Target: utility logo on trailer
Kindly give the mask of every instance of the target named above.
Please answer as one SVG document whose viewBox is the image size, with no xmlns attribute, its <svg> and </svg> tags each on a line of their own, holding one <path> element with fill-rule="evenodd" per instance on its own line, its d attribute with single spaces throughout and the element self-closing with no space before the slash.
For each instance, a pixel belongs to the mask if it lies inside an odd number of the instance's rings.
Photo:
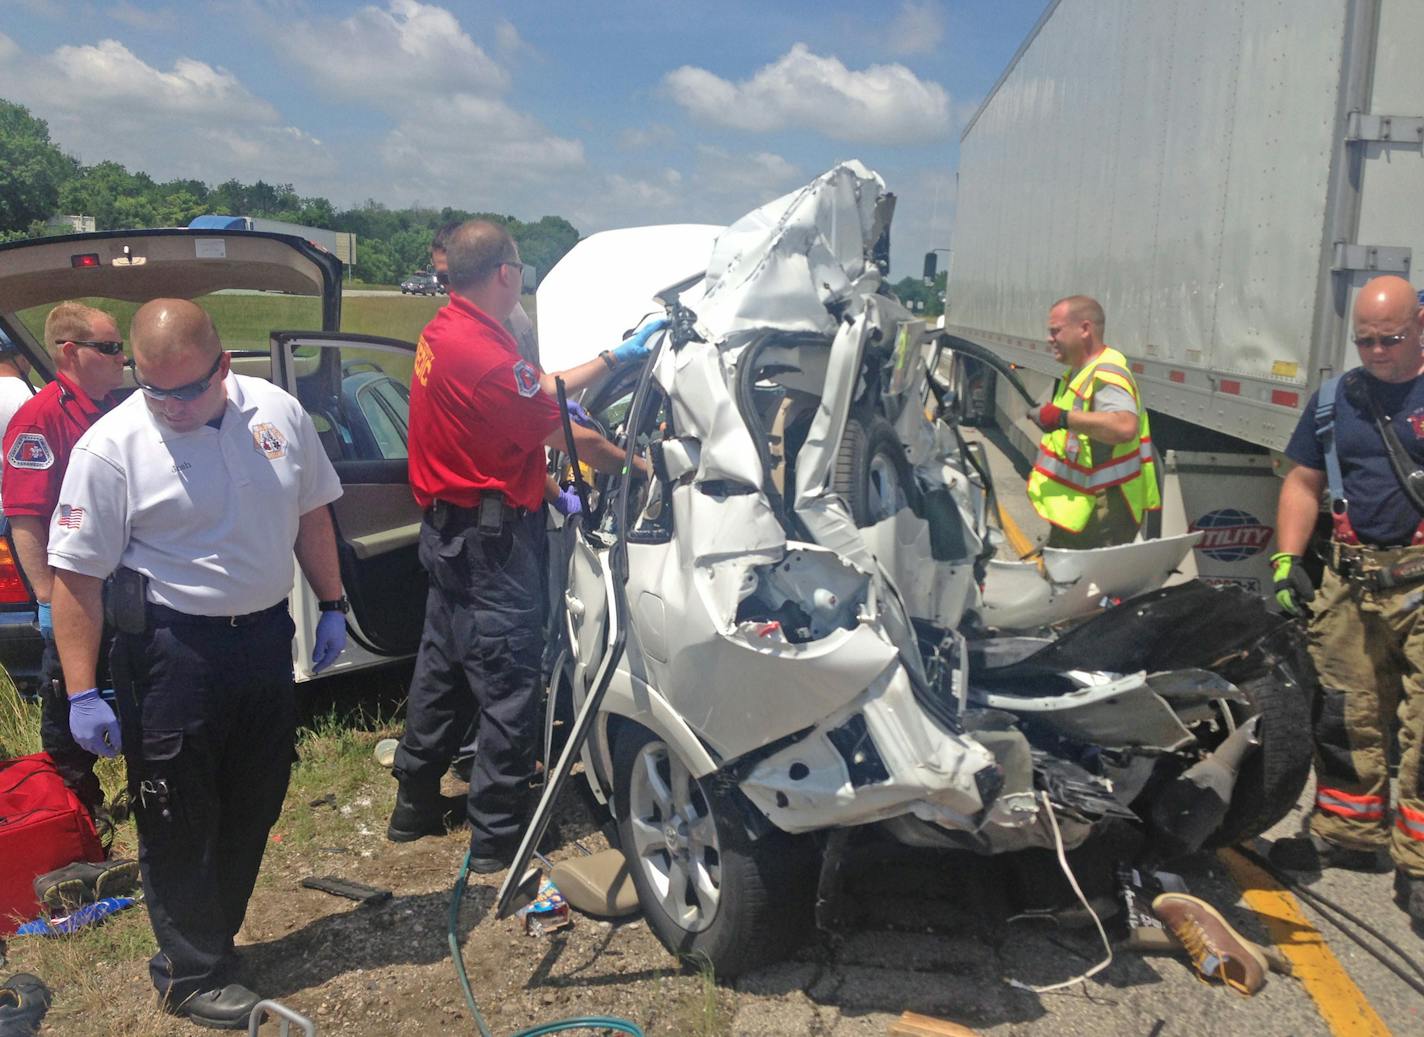
<svg viewBox="0 0 1424 1037">
<path fill-rule="evenodd" d="M 1239 562 L 1260 553 L 1269 543 L 1274 531 L 1272 527 L 1263 524 L 1253 515 L 1237 509 L 1225 508 L 1205 514 L 1189 527 L 1189 532 L 1202 531 L 1203 535 L 1196 549 L 1209 558 L 1225 562 Z"/>
</svg>

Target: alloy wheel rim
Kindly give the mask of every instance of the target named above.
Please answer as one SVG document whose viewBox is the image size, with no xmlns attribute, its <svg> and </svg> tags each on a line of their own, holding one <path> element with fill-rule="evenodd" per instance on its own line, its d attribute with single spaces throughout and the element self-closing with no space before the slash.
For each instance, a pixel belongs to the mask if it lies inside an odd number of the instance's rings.
<svg viewBox="0 0 1424 1037">
<path fill-rule="evenodd" d="M 715 919 L 721 892 L 721 851 L 711 807 L 699 783 L 662 741 L 651 741 L 640 749 L 633 765 L 629 787 L 629 818 L 636 861 L 664 913 L 682 929 L 693 933 L 706 929 Z"/>
</svg>

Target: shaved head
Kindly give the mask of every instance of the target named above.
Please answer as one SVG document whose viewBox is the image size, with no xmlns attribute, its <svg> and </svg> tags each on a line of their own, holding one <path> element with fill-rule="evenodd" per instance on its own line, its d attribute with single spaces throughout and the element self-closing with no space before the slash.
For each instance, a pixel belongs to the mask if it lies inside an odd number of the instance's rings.
<svg viewBox="0 0 1424 1037">
<path fill-rule="evenodd" d="M 191 301 L 180 299 L 156 299 L 145 304 L 135 313 L 130 326 L 130 336 L 135 359 L 141 366 L 156 365 L 189 356 L 201 357 L 210 361 L 222 351 L 220 339 L 209 315 Z"/>
<path fill-rule="evenodd" d="M 1365 284 L 1357 298 L 1354 311 L 1356 321 L 1384 318 L 1404 322 L 1413 317 L 1420 308 L 1417 292 L 1409 281 L 1394 275 L 1375 277 Z"/>
<path fill-rule="evenodd" d="M 1400 383 L 1411 380 L 1424 372 L 1424 354 L 1421 350 L 1421 331 L 1424 327 L 1424 313 L 1415 290 L 1409 281 L 1397 276 L 1381 276 L 1368 281 L 1358 293 L 1353 312 L 1354 339 L 1362 369 L 1383 382 Z"/>
</svg>

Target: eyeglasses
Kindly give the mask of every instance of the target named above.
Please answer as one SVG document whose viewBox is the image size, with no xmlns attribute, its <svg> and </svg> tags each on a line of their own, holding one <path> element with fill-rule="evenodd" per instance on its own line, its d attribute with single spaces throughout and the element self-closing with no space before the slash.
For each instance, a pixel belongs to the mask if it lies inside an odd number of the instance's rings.
<svg viewBox="0 0 1424 1037">
<path fill-rule="evenodd" d="M 148 384 L 138 378 L 135 366 L 135 380 L 145 395 L 154 400 L 174 399 L 183 402 L 191 402 L 207 391 L 222 362 L 224 354 L 220 352 L 213 365 L 202 379 L 183 385 L 168 389 L 160 388 Z"/>
<path fill-rule="evenodd" d="M 1353 341 L 1358 348 L 1365 349 L 1378 345 L 1384 348 L 1391 348 L 1400 344 L 1408 338 L 1408 334 L 1394 334 L 1396 335 L 1380 336 L 1356 337 Z"/>
<path fill-rule="evenodd" d="M 509 266 L 514 268 L 518 272 L 522 272 L 524 265 L 521 261 L 503 261 L 499 266 Z"/>
<path fill-rule="evenodd" d="M 105 356 L 115 356 L 121 354 L 124 348 L 124 343 L 120 341 L 90 340 L 59 340 L 54 344 L 61 345 L 68 342 L 77 346 L 94 349 Z"/>
</svg>

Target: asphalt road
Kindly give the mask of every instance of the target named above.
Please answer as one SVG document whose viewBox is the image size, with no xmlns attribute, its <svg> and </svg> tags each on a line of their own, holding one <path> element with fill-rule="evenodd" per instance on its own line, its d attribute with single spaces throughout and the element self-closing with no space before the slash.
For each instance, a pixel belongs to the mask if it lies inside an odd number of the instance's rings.
<svg viewBox="0 0 1424 1037">
<path fill-rule="evenodd" d="M 1301 898 L 1289 898 L 1312 928 L 1304 931 L 1286 924 L 1280 944 L 1297 947 L 1308 965 L 1292 978 L 1273 976 L 1262 993 L 1249 1000 L 1223 988 L 1177 981 L 1192 974 L 1184 960 L 1129 955 L 1079 991 L 1039 998 L 1047 1011 L 1043 1018 L 984 1029 L 988 1033 L 1181 1034 L 1247 1033 L 1256 1034 L 1424 1034 L 1424 999 Z M 1424 965 L 1424 938 L 1414 933 L 1405 914 L 1393 901 L 1392 874 L 1368 875 L 1339 871 L 1299 877 L 1307 888 L 1345 907 Z M 1215 855 L 1198 855 L 1182 872 L 1193 892 L 1217 906 L 1241 932 L 1263 944 L 1272 942 L 1263 919 L 1244 902 L 1241 889 Z M 986 440 L 991 469 L 1004 511 L 1026 537 L 1039 545 L 1046 537 L 1046 525 L 1035 515 L 1022 490 L 1023 480 L 996 444 Z M 1263 855 L 1273 839 L 1302 833 L 1314 798 L 1311 783 L 1290 814 L 1256 843 Z M 1016 931 L 1014 943 L 1033 961 L 1051 958 L 1043 933 L 1021 942 Z M 1107 994 L 1110 987 L 1114 1005 L 1094 1004 Z M 1312 950 L 1318 940 L 1329 954 Z"/>
<path fill-rule="evenodd" d="M 1103 949 L 1095 928 L 1065 928 L 1043 920 L 1014 920 L 1026 903 L 1066 899 L 1051 859 L 1027 870 L 1005 859 L 897 851 L 861 864 L 846 880 L 846 917 L 831 937 L 811 942 L 790 960 L 739 978 L 730 1031 L 734 1034 L 882 1035 L 903 1010 L 954 1021 L 983 1034 L 1184 1037 L 1224 1034 L 1277 1035 L 1424 1035 L 1424 1000 L 1312 907 L 1270 883 L 1255 893 L 1253 881 L 1238 881 L 1219 855 L 1203 853 L 1175 866 L 1194 894 L 1215 905 L 1241 933 L 1258 942 L 1289 949 L 1297 967 L 1294 977 L 1274 975 L 1254 998 L 1199 980 L 1184 955 L 1138 953 L 1115 944 L 1112 964 L 1086 982 L 1053 993 L 1033 993 L 1010 984 L 1045 985 L 1075 977 L 1102 959 Z M 1307 887 L 1348 908 L 1424 965 L 1424 942 L 1392 899 L 1391 876 L 1330 872 L 1301 879 Z M 359 693 L 387 711 L 403 692 L 406 671 L 391 669 L 378 676 L 318 684 L 314 711 Z M 1045 530 L 1022 495 L 1022 480 L 999 450 L 987 451 L 1001 501 L 1011 520 L 1030 539 L 1041 540 Z M 1301 831 L 1314 794 L 1308 786 L 1294 810 L 1257 844 L 1263 853 L 1271 840 Z"/>
</svg>

